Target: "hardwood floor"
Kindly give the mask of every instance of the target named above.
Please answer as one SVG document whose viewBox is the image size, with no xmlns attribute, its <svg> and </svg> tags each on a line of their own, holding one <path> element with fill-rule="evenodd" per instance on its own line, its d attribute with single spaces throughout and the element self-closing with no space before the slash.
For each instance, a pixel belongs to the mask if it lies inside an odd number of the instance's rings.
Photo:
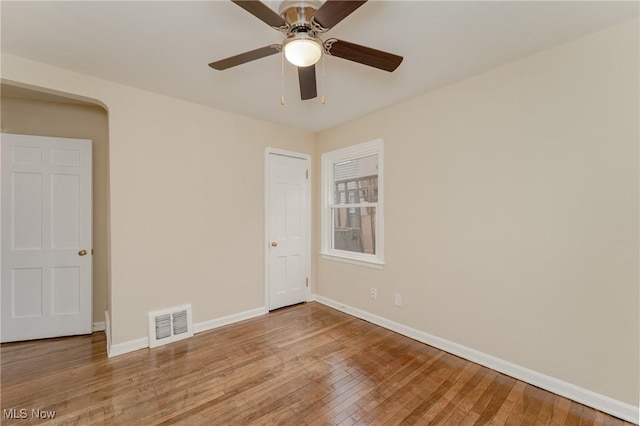
<svg viewBox="0 0 640 426">
<path fill-rule="evenodd" d="M 338 424 L 343 425 L 399 424 L 442 425 L 632 425 L 618 419 L 319 304 L 307 303 L 272 312 L 268 315 L 196 335 L 192 338 L 154 349 L 145 349 L 110 359 L 106 357 L 104 333 L 36 342 L 5 344 L 1 346 L 1 401 L 4 424 L 42 424 L 47 421 L 32 417 L 32 409 L 56 412 L 49 424 L 119 424 L 124 425 L 171 424 L 206 425 L 257 424 L 310 425 Z M 16 418 L 26 408 L 26 420 L 6 419 L 13 413 Z"/>
</svg>

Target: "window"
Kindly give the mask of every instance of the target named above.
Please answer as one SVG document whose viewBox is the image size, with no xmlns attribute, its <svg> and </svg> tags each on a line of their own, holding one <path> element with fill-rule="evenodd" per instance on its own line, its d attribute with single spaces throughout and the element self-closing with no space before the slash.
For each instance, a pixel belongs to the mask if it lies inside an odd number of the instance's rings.
<svg viewBox="0 0 640 426">
<path fill-rule="evenodd" d="M 323 154 L 322 159 L 322 232 L 321 241 L 323 257 L 377 267 L 383 264 L 383 192 L 382 188 L 383 178 L 383 141 L 379 139 Z"/>
</svg>

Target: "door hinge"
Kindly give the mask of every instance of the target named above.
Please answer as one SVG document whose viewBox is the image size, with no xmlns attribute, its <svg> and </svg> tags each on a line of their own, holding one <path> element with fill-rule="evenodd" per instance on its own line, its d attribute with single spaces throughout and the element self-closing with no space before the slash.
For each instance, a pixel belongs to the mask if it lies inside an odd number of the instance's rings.
<svg viewBox="0 0 640 426">
<path fill-rule="evenodd" d="M 306 179 L 309 179 L 309 171 L 307 168 L 306 173 Z"/>
<path fill-rule="evenodd" d="M 306 278 L 306 287 L 310 286 L 309 285 L 309 280 L 310 279 Z"/>
</svg>

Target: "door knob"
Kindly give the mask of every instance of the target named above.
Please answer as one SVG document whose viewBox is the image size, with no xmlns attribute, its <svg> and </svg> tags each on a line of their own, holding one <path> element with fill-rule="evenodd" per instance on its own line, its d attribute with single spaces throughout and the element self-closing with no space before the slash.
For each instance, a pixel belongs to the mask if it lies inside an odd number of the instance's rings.
<svg viewBox="0 0 640 426">
<path fill-rule="evenodd" d="M 79 256 L 84 256 L 88 254 L 88 251 L 84 249 L 82 251 L 81 249 L 78 253 Z"/>
<path fill-rule="evenodd" d="M 273 247 L 277 247 L 278 243 L 276 242 L 272 242 L 271 245 Z"/>
</svg>

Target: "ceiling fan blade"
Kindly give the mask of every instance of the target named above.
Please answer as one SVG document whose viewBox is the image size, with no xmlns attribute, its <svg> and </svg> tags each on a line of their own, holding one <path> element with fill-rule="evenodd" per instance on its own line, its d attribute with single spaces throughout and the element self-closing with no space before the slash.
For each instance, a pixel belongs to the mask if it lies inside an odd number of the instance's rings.
<svg viewBox="0 0 640 426">
<path fill-rule="evenodd" d="M 364 4 L 368 0 L 327 0 L 316 12 L 312 19 L 323 28 L 328 30 L 344 19 L 358 8 Z"/>
<path fill-rule="evenodd" d="M 239 54 L 234 56 L 210 63 L 209 66 L 217 70 L 223 70 L 255 60 L 278 53 L 280 52 L 281 46 L 279 45 L 272 45 Z"/>
<path fill-rule="evenodd" d="M 298 67 L 298 73 L 300 89 L 301 99 L 306 100 L 311 99 L 317 97 L 317 90 L 316 79 L 315 64 L 307 67 Z"/>
<path fill-rule="evenodd" d="M 338 57 L 373 67 L 390 72 L 394 71 L 400 64 L 403 60 L 403 57 L 390 53 L 367 47 L 344 41 L 335 39 L 330 39 L 325 42 L 325 46 L 326 52 L 333 56 Z"/>
<path fill-rule="evenodd" d="M 260 1 L 254 0 L 233 0 L 231 1 L 256 17 L 264 22 L 269 26 L 278 28 L 286 25 L 285 20 L 279 15 L 266 5 Z"/>
</svg>

